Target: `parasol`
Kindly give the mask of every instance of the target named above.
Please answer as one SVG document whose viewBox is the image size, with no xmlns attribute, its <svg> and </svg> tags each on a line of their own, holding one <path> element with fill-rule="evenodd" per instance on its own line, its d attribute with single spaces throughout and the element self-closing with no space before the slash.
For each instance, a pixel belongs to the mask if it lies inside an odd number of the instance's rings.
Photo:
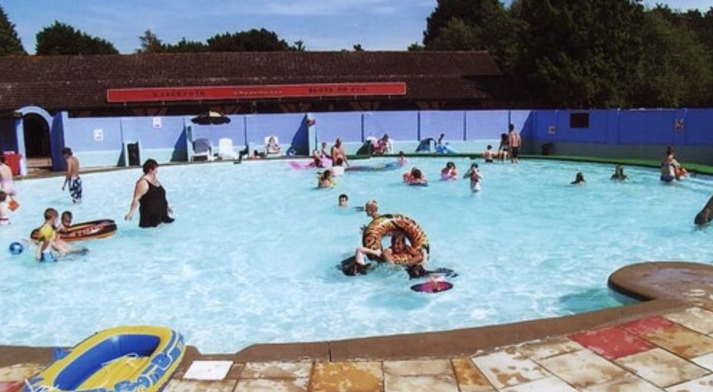
<svg viewBox="0 0 713 392">
<path fill-rule="evenodd" d="M 191 119 L 191 122 L 202 125 L 207 125 L 211 124 L 216 125 L 221 124 L 225 124 L 230 123 L 231 119 L 221 113 L 214 111 L 207 111 L 209 112 L 202 113 Z"/>
</svg>

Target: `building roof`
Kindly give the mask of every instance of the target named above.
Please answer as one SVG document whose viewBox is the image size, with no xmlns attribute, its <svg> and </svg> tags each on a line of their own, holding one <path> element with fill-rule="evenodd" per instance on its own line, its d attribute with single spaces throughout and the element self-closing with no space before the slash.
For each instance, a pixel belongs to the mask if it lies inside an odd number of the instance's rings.
<svg viewBox="0 0 713 392">
<path fill-rule="evenodd" d="M 457 52 L 407 51 L 391 52 L 366 51 L 354 52 L 241 52 L 68 56 L 0 56 L 0 112 L 5 113 L 30 105 L 40 106 L 51 112 L 63 110 L 106 110 L 126 105 L 106 102 L 107 89 L 127 88 L 291 84 L 372 82 L 405 82 L 407 86 L 406 96 L 395 98 L 410 101 L 427 100 L 455 101 L 492 99 L 492 92 L 487 89 L 488 81 L 503 75 L 487 52 L 481 51 Z M 168 102 L 163 104 L 151 103 L 147 106 L 168 106 L 181 104 Z"/>
</svg>

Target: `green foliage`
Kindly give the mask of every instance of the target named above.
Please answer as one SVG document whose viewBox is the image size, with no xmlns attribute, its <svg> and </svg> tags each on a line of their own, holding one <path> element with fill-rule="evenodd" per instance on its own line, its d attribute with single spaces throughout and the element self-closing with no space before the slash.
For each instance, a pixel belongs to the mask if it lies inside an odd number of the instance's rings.
<svg viewBox="0 0 713 392">
<path fill-rule="evenodd" d="M 710 62 L 710 54 L 687 24 L 673 18 L 664 11 L 656 10 L 646 13 L 643 35 L 644 51 L 639 70 L 641 77 L 637 86 L 637 101 L 641 106 L 656 107 L 705 106 L 713 103 L 709 97 L 711 87 L 713 87 L 713 69 Z"/>
<path fill-rule="evenodd" d="M 55 21 L 53 25 L 45 28 L 36 35 L 36 55 L 88 55 L 117 54 L 119 53 L 111 43 L 105 40 L 91 36 L 73 28 L 72 26 Z"/>
<path fill-rule="evenodd" d="M 9 21 L 8 17 L 1 5 L 0 8 L 0 56 L 13 55 L 25 55 L 27 54 L 23 47 L 15 29 L 15 25 Z"/>
<path fill-rule="evenodd" d="M 137 50 L 137 53 L 160 53 L 165 52 L 167 48 L 157 36 L 156 34 L 149 29 L 147 29 L 142 36 L 139 36 L 139 40 L 141 41 L 141 48 Z"/>
<path fill-rule="evenodd" d="M 221 35 L 217 35 L 207 40 L 209 51 L 219 52 L 242 51 L 284 51 L 290 48 L 288 44 L 283 40 L 279 39 L 276 33 L 263 29 L 258 30 L 254 29 L 245 32 L 233 33 L 226 33 Z"/>
<path fill-rule="evenodd" d="M 438 0 L 437 6 L 433 13 L 427 18 L 427 29 L 424 33 L 424 45 L 427 50 L 487 50 L 501 67 L 506 70 L 510 68 L 515 52 L 515 22 L 510 16 L 503 4 L 497 0 Z"/>
</svg>

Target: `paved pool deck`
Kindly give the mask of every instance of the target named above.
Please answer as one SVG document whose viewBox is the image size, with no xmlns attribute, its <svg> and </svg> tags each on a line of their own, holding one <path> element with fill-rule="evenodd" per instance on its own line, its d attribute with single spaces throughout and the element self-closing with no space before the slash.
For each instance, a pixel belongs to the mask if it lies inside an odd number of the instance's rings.
<svg viewBox="0 0 713 392">
<path fill-rule="evenodd" d="M 683 262 L 647 262 L 627 266 L 613 273 L 608 284 L 616 291 L 645 302 L 573 316 L 451 331 L 312 343 L 255 345 L 234 354 L 204 354 L 190 345 L 177 372 L 166 387 L 165 392 L 262 392 L 273 391 L 296 392 L 402 392 L 573 391 L 603 392 L 652 391 L 684 392 L 713 391 L 713 267 L 707 264 Z M 0 392 L 14 392 L 22 389 L 24 380 L 39 372 L 52 358 L 52 347 L 0 347 Z"/>
</svg>

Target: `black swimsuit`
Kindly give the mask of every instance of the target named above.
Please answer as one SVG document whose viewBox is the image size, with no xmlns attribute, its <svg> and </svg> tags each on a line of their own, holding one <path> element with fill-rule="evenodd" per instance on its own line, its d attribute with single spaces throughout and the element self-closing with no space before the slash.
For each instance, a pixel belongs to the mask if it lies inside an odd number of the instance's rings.
<svg viewBox="0 0 713 392">
<path fill-rule="evenodd" d="M 156 186 L 146 179 L 148 186 L 148 190 L 140 199 L 140 205 L 139 210 L 140 214 L 139 227 L 145 228 L 148 227 L 155 227 L 162 223 L 170 223 L 174 221 L 174 219 L 168 216 L 168 206 L 165 189 L 161 186 Z"/>
</svg>

